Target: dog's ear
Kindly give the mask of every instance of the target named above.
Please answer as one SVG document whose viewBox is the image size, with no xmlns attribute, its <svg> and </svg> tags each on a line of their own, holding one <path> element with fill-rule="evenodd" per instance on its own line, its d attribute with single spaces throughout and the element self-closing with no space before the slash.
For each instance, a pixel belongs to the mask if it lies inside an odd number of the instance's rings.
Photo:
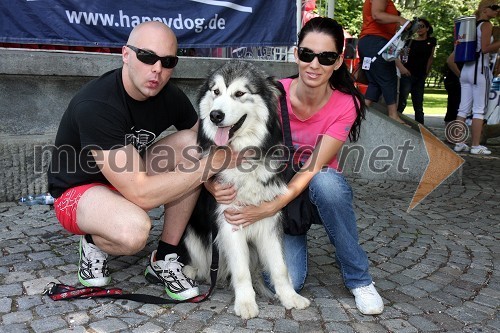
<svg viewBox="0 0 500 333">
<path fill-rule="evenodd" d="M 268 76 L 266 79 L 268 82 L 276 86 L 278 85 L 278 78 L 277 80 L 275 76 Z"/>
<path fill-rule="evenodd" d="M 206 75 L 206 77 L 202 84 L 198 87 L 196 100 L 198 105 L 199 105 L 202 99 L 205 95 L 207 91 L 211 88 L 210 85 L 212 81 L 213 77 L 218 70 L 219 72 L 223 66 L 224 68 L 224 64 L 222 65 L 215 65 L 211 67 L 208 71 Z"/>
<path fill-rule="evenodd" d="M 270 88 L 274 94 L 278 97 L 285 93 L 282 85 L 274 76 L 268 76 L 266 79 L 267 82 L 270 87 Z"/>
<path fill-rule="evenodd" d="M 275 84 L 276 84 L 278 80 L 277 80 L 275 76 L 268 76 L 266 79 L 271 82 Z"/>
</svg>

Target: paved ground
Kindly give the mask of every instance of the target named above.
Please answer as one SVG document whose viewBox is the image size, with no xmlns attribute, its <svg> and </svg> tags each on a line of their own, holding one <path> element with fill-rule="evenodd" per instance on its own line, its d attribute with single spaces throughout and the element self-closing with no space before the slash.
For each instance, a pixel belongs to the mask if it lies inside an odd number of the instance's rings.
<svg viewBox="0 0 500 333">
<path fill-rule="evenodd" d="M 385 303 L 385 312 L 378 316 L 363 316 L 356 310 L 353 298 L 343 286 L 338 269 L 332 257 L 334 251 L 323 231 L 315 226 L 310 233 L 310 273 L 303 294 L 312 300 L 312 306 L 305 310 L 286 311 L 276 301 L 259 298 L 260 316 L 246 322 L 233 314 L 233 293 L 227 289 L 217 289 L 210 301 L 199 304 L 182 304 L 171 307 L 143 304 L 131 301 L 96 299 L 55 302 L 40 294 L 48 281 L 77 285 L 77 238 L 62 230 L 48 206 L 23 207 L 13 203 L 0 203 L 0 332 L 235 332 L 475 332 L 500 332 L 499 310 L 500 306 L 500 140 L 490 140 L 489 145 L 495 153 L 489 157 L 479 157 L 462 154 L 465 159 L 463 185 L 442 185 L 410 213 L 406 212 L 417 184 L 352 180 L 362 245 L 369 254 L 372 274 Z M 142 274 L 150 251 L 154 249 L 160 230 L 161 209 L 150 212 L 155 225 L 147 248 L 135 256 L 111 258 L 110 263 L 114 285 L 128 291 L 162 295 L 162 288 L 148 284 Z M 442 136 L 442 121 L 434 119 L 430 124 Z"/>
</svg>

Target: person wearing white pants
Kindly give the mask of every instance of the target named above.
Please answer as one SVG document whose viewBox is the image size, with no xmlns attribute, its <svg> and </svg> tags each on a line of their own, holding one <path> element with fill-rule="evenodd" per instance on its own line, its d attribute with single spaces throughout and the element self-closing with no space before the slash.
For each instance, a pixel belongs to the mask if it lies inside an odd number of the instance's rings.
<svg viewBox="0 0 500 333">
<path fill-rule="evenodd" d="M 497 52 L 500 47 L 500 41 L 493 42 L 492 33 L 492 25 L 489 20 L 496 17 L 500 8 L 496 0 L 482 0 L 479 4 L 476 13 L 477 20 L 482 22 L 477 25 L 477 41 L 476 52 L 480 52 L 477 62 L 469 62 L 465 64 L 461 72 L 460 78 L 461 88 L 461 99 L 460 106 L 458 110 L 457 120 L 464 121 L 472 112 L 472 147 L 470 148 L 464 141 L 456 144 L 454 150 L 458 152 L 470 150 L 471 154 L 488 155 L 492 153 L 487 147 L 480 145 L 480 141 L 482 129 L 484 122 L 484 115 L 487 103 L 492 74 L 489 67 L 490 61 L 490 52 Z"/>
</svg>

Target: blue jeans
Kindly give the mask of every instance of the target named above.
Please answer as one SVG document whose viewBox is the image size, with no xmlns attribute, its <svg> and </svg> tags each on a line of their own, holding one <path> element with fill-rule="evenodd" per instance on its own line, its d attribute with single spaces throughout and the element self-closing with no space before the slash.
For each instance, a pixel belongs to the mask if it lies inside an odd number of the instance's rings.
<svg viewBox="0 0 500 333">
<path fill-rule="evenodd" d="M 411 93 L 412 102 L 415 115 L 415 119 L 418 123 L 424 124 L 424 116 L 423 105 L 424 97 L 425 81 L 425 77 L 406 76 L 402 76 L 400 80 L 399 95 L 398 111 L 402 114 L 406 107 L 409 94 Z"/>
<path fill-rule="evenodd" d="M 350 186 L 341 173 L 329 168 L 323 170 L 314 176 L 309 186 L 310 196 L 311 201 L 317 206 L 322 223 L 332 244 L 334 245 L 336 261 L 340 269 L 345 286 L 349 289 L 366 286 L 372 283 L 372 278 L 368 272 L 369 266 L 367 255 L 359 244 L 355 213 L 353 207 L 353 194 Z M 284 234 L 284 247 L 285 259 L 294 289 L 298 292 L 303 288 L 308 271 L 307 235 L 295 236 Z M 268 277 L 265 276 L 266 283 L 270 286 Z"/>
</svg>

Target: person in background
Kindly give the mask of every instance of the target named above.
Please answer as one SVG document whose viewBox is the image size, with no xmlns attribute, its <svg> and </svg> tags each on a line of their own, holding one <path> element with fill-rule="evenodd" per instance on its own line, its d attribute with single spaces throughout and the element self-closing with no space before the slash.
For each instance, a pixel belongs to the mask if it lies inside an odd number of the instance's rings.
<svg viewBox="0 0 500 333">
<path fill-rule="evenodd" d="M 339 169 L 337 156 L 347 138 L 356 141 L 359 135 L 361 122 L 365 115 L 366 108 L 363 97 L 357 89 L 343 60 L 344 36 L 342 26 L 330 18 L 316 17 L 307 22 L 301 30 L 298 37 L 298 47 L 294 52 L 296 62 L 298 66 L 298 75 L 281 80 L 285 91 L 293 144 L 304 163 L 302 169 L 289 181 L 287 193 L 259 206 L 247 206 L 237 210 L 225 210 L 226 221 L 238 227 L 246 227 L 267 217 L 274 215 L 304 191 L 308 191 L 311 202 L 317 207 L 321 221 L 329 238 L 335 249 L 335 256 L 345 285 L 354 296 L 356 305 L 362 314 L 373 315 L 382 313 L 384 308 L 383 301 L 376 289 L 369 271 L 369 262 L 366 254 L 359 243 L 352 189 Z M 304 285 L 308 270 L 307 259 L 307 235 L 290 235 L 284 234 L 284 253 L 290 276 L 295 289 L 299 292 Z M 221 184 L 209 181 L 205 185 L 219 203 L 228 204 L 234 200 L 237 190 L 230 184 Z M 315 147 L 312 152 L 306 153 L 310 147 Z"/>
<path fill-rule="evenodd" d="M 55 197 L 54 208 L 57 219 L 68 232 L 81 236 L 79 246 L 80 259 L 78 273 L 79 280 L 84 286 L 97 287 L 109 284 L 111 279 L 107 261 L 108 255 L 133 255 L 145 247 L 152 226 L 147 211 L 162 204 L 165 208 L 163 229 L 157 250 L 153 251 L 145 273 L 148 280 L 163 284 L 168 295 L 178 301 L 199 295 L 198 285 L 183 274 L 178 245 L 199 194 L 199 189 L 205 178 L 212 175 L 224 165 L 235 167 L 237 161 L 236 154 L 217 150 L 212 156 L 199 159 L 197 151 L 198 116 L 187 96 L 169 80 L 177 63 L 177 40 L 172 30 L 165 24 L 151 21 L 137 25 L 130 34 L 127 44 L 122 49 L 123 67 L 111 71 L 88 83 L 73 97 L 62 117 L 55 141 L 55 147 L 48 173 L 49 191 Z M 160 134 L 172 125 L 176 127 L 177 132 L 159 139 Z"/>
<path fill-rule="evenodd" d="M 455 61 L 455 54 L 453 50 L 448 57 L 446 63 L 446 72 L 445 76 L 444 81 L 445 88 L 447 92 L 447 109 L 446 114 L 444 120 L 446 125 L 455 120 L 457 116 L 458 110 L 460 103 L 461 88 L 460 83 L 460 71 L 463 65 L 464 64 L 457 64 Z"/>
<path fill-rule="evenodd" d="M 461 99 L 458 111 L 457 120 L 464 122 L 467 117 L 472 113 L 472 124 L 471 128 L 472 136 L 471 141 L 472 147 L 470 147 L 464 142 L 457 143 L 453 149 L 457 152 L 468 151 L 472 154 L 481 155 L 490 155 L 491 151 L 480 143 L 484 122 L 484 116 L 489 94 L 489 90 L 492 79 L 492 73 L 490 67 L 490 53 L 496 53 L 500 47 L 500 41 L 493 41 L 491 19 L 497 17 L 500 7 L 497 0 L 482 0 L 479 4 L 476 13 L 476 17 L 479 23 L 476 28 L 477 34 L 477 41 L 476 52 L 480 52 L 476 65 L 476 61 L 466 62 L 463 67 L 460 74 L 461 92 Z"/>
<path fill-rule="evenodd" d="M 358 49 L 361 63 L 365 58 L 371 58 L 376 57 L 376 60 L 370 64 L 370 69 L 365 71 L 368 81 L 368 87 L 365 95 L 366 101 L 366 105 L 370 106 L 373 102 L 377 102 L 382 94 L 386 105 L 389 117 L 402 124 L 406 123 L 401 119 L 397 110 L 397 87 L 398 81 L 395 62 L 389 62 L 385 60 L 377 54 L 397 32 L 398 27 L 403 25 L 408 21 L 404 17 L 400 16 L 392 0 L 365 0 L 363 7 L 363 22 L 358 44 Z"/>
<path fill-rule="evenodd" d="M 420 18 L 418 24 L 415 38 L 406 41 L 407 52 L 405 52 L 406 57 L 402 59 L 401 57 L 396 59 L 396 65 L 399 70 L 401 75 L 399 91 L 398 112 L 402 114 L 406 107 L 408 96 L 411 92 L 412 103 L 415 114 L 415 120 L 424 125 L 424 113 L 423 108 L 425 81 L 430 72 L 434 56 L 434 51 L 437 43 L 436 38 L 430 36 L 434 30 L 426 19 Z"/>
<path fill-rule="evenodd" d="M 493 113 L 490 113 L 485 125 L 483 127 L 481 142 L 481 144 L 485 144 L 489 138 L 495 138 L 500 136 L 500 116 L 495 118 L 495 114 L 500 111 L 500 91 L 497 85 L 494 89 L 492 84 L 490 92 L 490 97 L 488 106 L 486 111 Z M 496 54 L 492 54 L 493 62 L 493 77 L 500 78 L 500 54 L 498 51 Z M 500 26 L 494 26 L 492 34 L 495 41 L 500 40 Z M 492 90 L 496 90 L 494 94 L 492 94 L 491 91 Z"/>
</svg>

